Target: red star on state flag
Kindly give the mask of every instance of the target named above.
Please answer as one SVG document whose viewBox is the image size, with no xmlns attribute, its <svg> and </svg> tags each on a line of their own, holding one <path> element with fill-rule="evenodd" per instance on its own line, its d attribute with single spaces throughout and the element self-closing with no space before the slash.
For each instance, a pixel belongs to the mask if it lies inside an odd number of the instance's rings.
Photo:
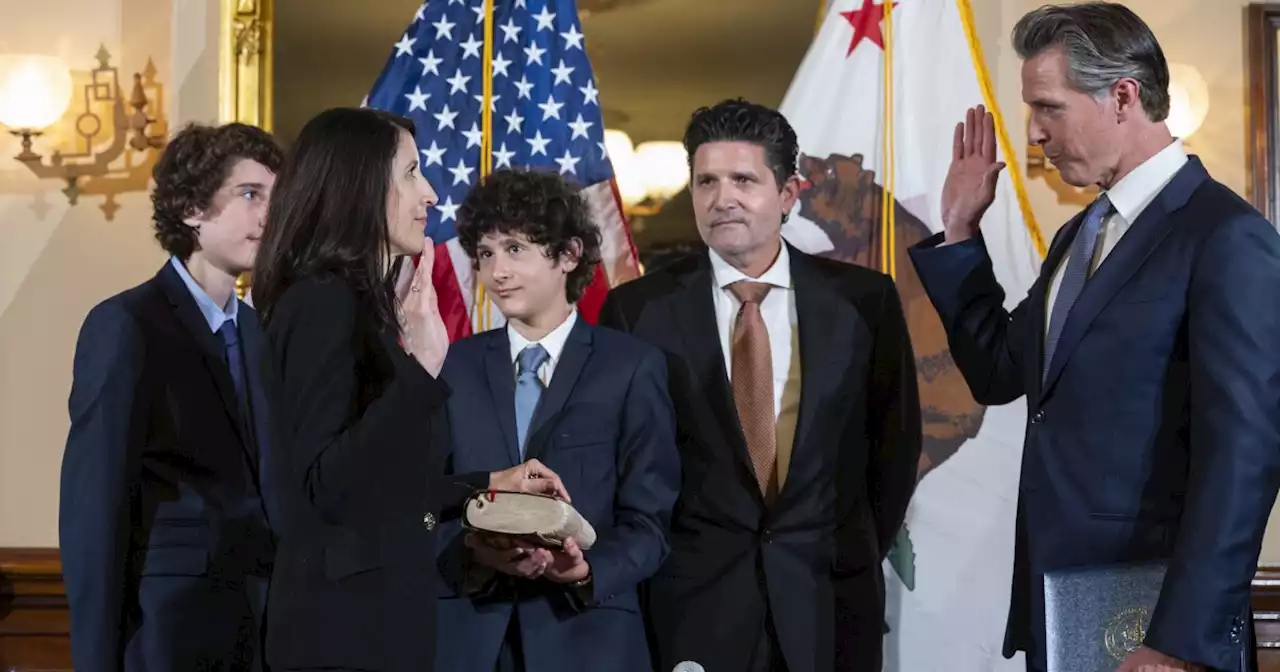
<svg viewBox="0 0 1280 672">
<path fill-rule="evenodd" d="M 857 45 L 865 38 L 884 50 L 884 40 L 881 28 L 881 23 L 884 17 L 885 5 L 875 5 L 872 0 L 864 0 L 861 9 L 842 12 L 839 14 L 850 23 L 854 30 L 854 34 L 847 52 L 846 57 L 852 54 Z M 890 11 L 900 3 L 893 2 Z"/>
</svg>

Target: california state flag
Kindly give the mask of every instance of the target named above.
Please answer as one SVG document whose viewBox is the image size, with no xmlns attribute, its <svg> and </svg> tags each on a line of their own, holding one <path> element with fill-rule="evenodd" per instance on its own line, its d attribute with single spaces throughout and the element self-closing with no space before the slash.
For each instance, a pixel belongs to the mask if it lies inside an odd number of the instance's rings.
<svg viewBox="0 0 1280 672">
<path fill-rule="evenodd" d="M 872 0 L 831 0 L 814 40 L 780 108 L 799 134 L 803 191 L 783 234 L 799 249 L 886 271 L 895 277 L 907 316 L 918 370 L 925 435 L 919 483 L 904 526 L 885 566 L 887 591 L 886 671 L 893 672 L 980 672 L 1025 669 L 1020 657 L 1008 662 L 1001 655 L 1012 570 L 1015 510 L 1025 418 L 1025 402 L 987 408 L 976 404 L 952 359 L 941 324 L 910 264 L 907 248 L 941 230 L 940 197 L 951 157 L 954 129 L 969 107 L 984 104 L 995 113 L 1002 159 L 1008 164 L 982 228 L 1009 309 L 1017 305 L 1037 277 L 1044 244 L 1032 218 L 1019 177 L 1019 165 L 994 97 L 974 30 L 968 0 L 898 0 L 890 11 Z"/>
</svg>

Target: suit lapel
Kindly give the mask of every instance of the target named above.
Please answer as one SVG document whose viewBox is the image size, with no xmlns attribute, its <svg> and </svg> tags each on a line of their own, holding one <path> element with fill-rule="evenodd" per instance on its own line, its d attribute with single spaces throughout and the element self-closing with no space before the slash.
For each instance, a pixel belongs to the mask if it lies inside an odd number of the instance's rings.
<svg viewBox="0 0 1280 672">
<path fill-rule="evenodd" d="M 510 352 L 510 344 L 505 327 L 489 331 L 489 341 L 485 356 L 485 367 L 489 388 L 497 417 L 506 442 L 507 454 L 513 466 L 521 463 L 517 438 L 514 406 L 515 396 L 515 371 Z"/>
<path fill-rule="evenodd" d="M 707 253 L 703 253 L 697 257 L 691 268 L 672 270 L 681 286 L 673 296 L 671 304 L 674 323 L 679 331 L 688 361 L 699 385 L 702 398 L 706 399 L 721 430 L 743 470 L 742 477 L 752 484 L 751 490 L 762 504 L 764 498 L 755 484 L 754 467 L 751 461 L 734 403 L 720 339 L 713 298 L 714 278 Z"/>
<path fill-rule="evenodd" d="M 810 451 L 808 438 L 812 431 L 824 394 L 837 386 L 840 373 L 846 370 L 853 353 L 847 342 L 857 329 L 857 314 L 848 303 L 838 297 L 808 256 L 789 246 L 792 279 L 798 324 L 801 372 L 801 388 L 799 413 L 791 459 L 793 465 L 803 459 Z M 792 485 L 795 479 L 789 479 L 783 485 L 780 500 L 803 485 Z"/>
<path fill-rule="evenodd" d="M 1069 314 L 1046 378 L 1041 396 L 1048 396 L 1072 352 L 1079 344 L 1091 324 L 1117 293 L 1134 275 L 1171 230 L 1167 217 L 1185 204 L 1191 194 L 1208 175 L 1197 158 L 1192 157 L 1147 207 L 1128 230 L 1089 280 Z"/>
<path fill-rule="evenodd" d="M 592 335 L 590 325 L 579 315 L 576 320 L 552 375 L 550 384 L 540 399 L 530 424 L 526 450 L 526 458 L 540 457 L 545 451 L 545 446 L 554 428 L 556 419 L 563 409 L 584 369 L 592 350 Z"/>
<path fill-rule="evenodd" d="M 157 276 L 160 284 L 171 304 L 179 321 L 188 331 L 199 347 L 206 367 L 217 388 L 225 409 L 247 453 L 251 453 L 251 445 L 227 364 L 224 359 L 222 342 L 211 330 L 182 279 L 170 264 L 166 263 Z"/>
</svg>

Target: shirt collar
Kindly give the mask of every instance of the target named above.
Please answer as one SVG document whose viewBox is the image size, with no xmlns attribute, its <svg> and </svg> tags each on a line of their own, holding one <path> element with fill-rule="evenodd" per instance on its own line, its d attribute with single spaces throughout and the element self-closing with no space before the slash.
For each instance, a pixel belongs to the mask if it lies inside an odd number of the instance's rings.
<svg viewBox="0 0 1280 672">
<path fill-rule="evenodd" d="M 1181 139 L 1175 139 L 1172 143 L 1141 164 L 1125 176 L 1110 189 L 1105 192 L 1113 208 L 1127 222 L 1132 224 L 1141 213 L 1184 165 L 1188 159 Z"/>
<path fill-rule="evenodd" d="M 508 323 L 506 328 L 510 346 L 510 352 L 512 363 L 516 362 L 520 352 L 534 343 L 540 344 L 547 352 L 549 356 L 549 361 L 553 363 L 558 361 L 577 319 L 577 312 L 575 308 L 561 324 L 538 341 L 532 342 L 524 337 Z"/>
<path fill-rule="evenodd" d="M 709 249 L 711 263 L 717 287 L 723 290 L 735 282 L 745 280 L 764 283 L 783 289 L 791 289 L 792 284 L 788 246 L 783 242 L 779 253 L 773 264 L 759 278 L 751 278 L 732 266 L 726 261 L 713 249 Z"/>
<path fill-rule="evenodd" d="M 195 301 L 201 313 L 212 331 L 216 333 L 227 320 L 238 326 L 238 301 L 234 293 L 230 298 L 227 308 L 220 308 L 207 293 L 191 275 L 183 263 L 176 256 L 170 256 L 170 263 L 176 271 Z"/>
</svg>

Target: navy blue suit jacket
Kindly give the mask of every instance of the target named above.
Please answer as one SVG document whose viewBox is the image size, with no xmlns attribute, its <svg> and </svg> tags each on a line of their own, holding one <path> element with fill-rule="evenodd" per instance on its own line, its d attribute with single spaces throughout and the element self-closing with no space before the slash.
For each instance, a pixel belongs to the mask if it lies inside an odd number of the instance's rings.
<svg viewBox="0 0 1280 672">
<path fill-rule="evenodd" d="M 597 530 L 598 543 L 584 554 L 591 568 L 590 591 L 583 592 L 543 579 L 531 581 L 498 574 L 481 594 L 468 595 L 464 579 L 469 560 L 457 519 L 441 525 L 439 624 L 437 670 L 492 670 L 511 618 L 518 619 L 525 665 L 528 670 L 627 670 L 650 672 L 651 666 L 637 587 L 656 572 L 668 553 L 667 530 L 680 485 L 680 465 L 664 357 L 659 351 L 626 334 L 589 325 L 579 315 L 532 420 L 525 458 L 537 458 L 561 476 L 575 507 Z M 452 344 L 442 375 L 451 390 L 448 405 L 453 442 L 452 470 L 456 473 L 500 470 L 523 462 L 517 449 L 514 406 L 515 372 L 506 329 L 495 329 Z"/>
<path fill-rule="evenodd" d="M 947 332 L 952 353 L 978 402 L 989 405 L 1006 404 L 1026 394 L 1028 410 L 1017 521 L 1015 572 L 1005 651 L 1025 650 L 1044 667 L 1043 573 L 1054 568 L 1165 559 L 1170 566 L 1144 642 L 1157 651 L 1223 671 L 1252 668 L 1250 590 L 1266 524 L 1280 485 L 1280 304 L 1280 235 L 1256 210 L 1211 178 L 1193 156 L 1133 224 L 1092 276 L 1069 316 L 1046 378 L 1041 382 L 1047 289 L 1054 268 L 1063 261 L 1083 217 L 1065 224 L 1051 246 L 1039 279 L 1010 314 L 981 237 L 940 248 L 941 234 L 911 250 L 912 259 Z"/>
<path fill-rule="evenodd" d="M 130 670 L 187 672 L 197 669 L 251 669 L 260 656 L 261 613 L 275 544 L 258 483 L 258 439 L 266 434 L 266 410 L 257 373 L 262 354 L 262 332 L 255 312 L 245 304 L 238 305 L 238 321 L 253 417 L 240 409 L 220 338 L 212 332 L 178 273 L 167 263 L 153 279 L 97 305 L 83 323 L 76 349 L 69 406 L 71 424 L 62 464 L 59 532 L 62 567 L 71 611 L 71 644 L 74 669 L 83 672 Z"/>
</svg>

